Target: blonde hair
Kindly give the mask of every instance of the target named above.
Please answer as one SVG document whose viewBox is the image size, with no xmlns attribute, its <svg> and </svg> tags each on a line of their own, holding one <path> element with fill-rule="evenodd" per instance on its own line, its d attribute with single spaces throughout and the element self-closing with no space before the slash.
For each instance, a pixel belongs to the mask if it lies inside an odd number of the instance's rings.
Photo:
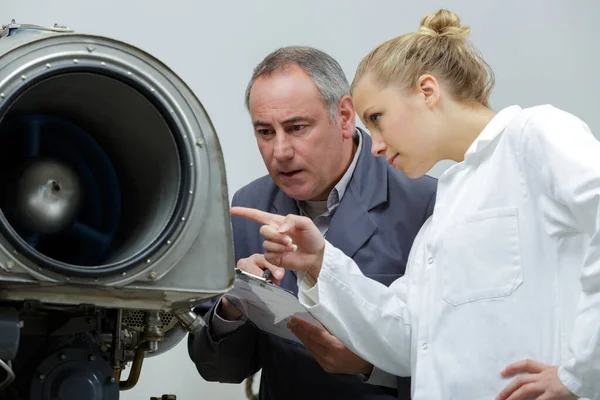
<svg viewBox="0 0 600 400">
<path fill-rule="evenodd" d="M 442 9 L 436 13 L 427 15 L 422 18 L 418 32 L 410 33 L 389 40 L 381 44 L 372 51 L 359 63 L 350 91 L 354 90 L 361 78 L 368 74 L 383 86 L 398 85 L 402 88 L 414 88 L 420 76 L 429 73 L 447 85 L 456 100 L 468 103 L 476 102 L 487 107 L 490 93 L 494 83 L 494 73 L 478 52 L 466 39 L 470 31 L 469 26 L 461 26 L 458 16 L 450 11 Z"/>
</svg>

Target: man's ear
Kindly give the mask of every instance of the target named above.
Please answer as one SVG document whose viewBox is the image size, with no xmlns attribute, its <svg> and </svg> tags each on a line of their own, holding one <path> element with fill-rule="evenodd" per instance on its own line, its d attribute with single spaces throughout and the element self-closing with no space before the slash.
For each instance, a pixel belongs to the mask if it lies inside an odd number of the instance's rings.
<svg viewBox="0 0 600 400">
<path fill-rule="evenodd" d="M 355 107 L 352 100 L 350 96 L 344 95 L 340 100 L 338 104 L 338 123 L 342 129 L 343 137 L 346 139 L 350 139 L 354 136 L 355 124 L 356 112 Z"/>
<path fill-rule="evenodd" d="M 439 83 L 435 77 L 429 74 L 425 74 L 420 76 L 417 82 L 417 89 L 423 97 L 425 103 L 428 108 L 433 109 L 437 104 L 439 100 L 440 96 L 440 88 Z"/>
</svg>

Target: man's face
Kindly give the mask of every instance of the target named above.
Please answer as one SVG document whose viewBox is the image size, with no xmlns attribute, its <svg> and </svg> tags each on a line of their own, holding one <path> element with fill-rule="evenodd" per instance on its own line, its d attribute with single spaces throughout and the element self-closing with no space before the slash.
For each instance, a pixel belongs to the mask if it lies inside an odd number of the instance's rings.
<svg viewBox="0 0 600 400">
<path fill-rule="evenodd" d="M 311 78 L 298 65 L 291 65 L 283 71 L 260 77 L 256 80 L 251 90 L 249 101 L 249 108 L 259 149 L 269 173 L 277 185 L 289 196 L 297 200 L 325 200 L 332 189 L 344 173 L 352 158 L 352 136 L 354 129 L 355 110 L 349 96 L 342 99 L 338 108 L 336 122 L 332 122 L 327 106 Z"/>
</svg>

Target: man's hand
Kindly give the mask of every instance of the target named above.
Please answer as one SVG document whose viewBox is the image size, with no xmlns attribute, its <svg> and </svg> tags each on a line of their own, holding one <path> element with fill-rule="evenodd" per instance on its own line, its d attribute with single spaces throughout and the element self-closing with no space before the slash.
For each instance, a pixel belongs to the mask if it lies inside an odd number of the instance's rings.
<svg viewBox="0 0 600 400">
<path fill-rule="evenodd" d="M 366 374 L 370 374 L 373 369 L 373 365 L 365 361 L 345 347 L 343 343 L 324 329 L 313 325 L 303 320 L 297 318 L 293 318 L 288 325 L 289 329 L 303 342 L 307 349 L 326 372 L 332 373 L 355 374 L 361 373 Z"/>
<path fill-rule="evenodd" d="M 498 396 L 495 400 L 523 400 L 527 399 L 548 400 L 575 400 L 579 398 L 569 391 L 562 383 L 558 377 L 558 367 L 544 364 L 540 362 L 531 360 L 524 360 L 512 364 L 506 367 L 502 372 L 502 376 L 507 377 L 520 373 L 525 373 L 515 378 Z"/>
<path fill-rule="evenodd" d="M 254 275 L 260 277 L 262 277 L 265 270 L 269 269 L 271 272 L 271 276 L 269 279 L 274 285 L 279 285 L 284 275 L 285 270 L 277 267 L 270 263 L 266 260 L 264 254 L 254 254 L 247 258 L 240 259 L 237 264 L 237 268 Z"/>
<path fill-rule="evenodd" d="M 235 321 L 240 319 L 244 314 L 236 307 L 224 296 L 221 297 L 220 312 L 218 313 L 225 321 Z"/>
<path fill-rule="evenodd" d="M 237 264 L 237 268 L 244 271 L 257 276 L 262 276 L 265 269 L 270 269 L 275 271 L 270 279 L 274 284 L 279 285 L 281 278 L 283 278 L 284 270 L 276 267 L 266 261 L 263 254 L 254 254 L 247 258 L 240 259 Z M 219 314 L 223 319 L 230 321 L 239 320 L 244 314 L 224 296 L 221 297 L 221 308 Z"/>
<path fill-rule="evenodd" d="M 230 214 L 252 220 L 261 224 L 260 233 L 265 239 L 263 246 L 267 252 L 263 256 L 275 269 L 268 267 L 276 277 L 279 268 L 294 270 L 305 271 L 317 279 L 322 265 L 325 241 L 317 226 L 308 218 L 290 214 L 285 217 L 275 214 L 268 213 L 255 209 L 240 207 L 232 207 Z"/>
</svg>

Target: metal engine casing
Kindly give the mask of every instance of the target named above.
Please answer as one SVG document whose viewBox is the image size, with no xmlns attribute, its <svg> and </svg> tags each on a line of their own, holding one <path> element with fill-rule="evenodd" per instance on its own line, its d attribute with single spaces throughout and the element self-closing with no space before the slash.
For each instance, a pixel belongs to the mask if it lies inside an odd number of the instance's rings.
<svg viewBox="0 0 600 400">
<path fill-rule="evenodd" d="M 0 340 L 0 366 L 8 372 L 0 388 L 23 375 L 13 394 L 31 391 L 29 399 L 78 398 L 77 393 L 61 394 L 73 374 L 90 374 L 82 380 L 103 382 L 89 392 L 105 400 L 118 398 L 118 390 L 129 390 L 137 381 L 143 358 L 167 351 L 202 325 L 202 319 L 191 311 L 198 305 L 231 289 L 234 279 L 234 255 L 224 159 L 215 130 L 205 110 L 190 88 L 162 62 L 137 47 L 106 37 L 77 33 L 65 26 L 44 27 L 18 24 L 14 21 L 0 29 L 0 143 L 4 133 L 15 129 L 11 121 L 26 116 L 34 127 L 57 118 L 93 136 L 114 164 L 122 200 L 119 221 L 101 262 L 81 265 L 50 256 L 39 250 L 18 233 L 4 209 L 0 208 L 0 332 L 11 332 L 5 341 Z M 134 364 L 128 382 L 119 382 L 120 372 L 132 360 Z M 47 347 L 30 366 L 23 354 Z M 68 241 L 60 244 L 68 254 Z M 33 132 L 32 137 L 39 138 L 41 130 Z M 0 178 L 6 166 L 0 163 Z M 12 372 L 11 360 L 19 367 Z M 90 237 L 99 233 L 90 228 Z"/>
<path fill-rule="evenodd" d="M 193 307 L 204 299 L 228 291 L 232 286 L 234 277 L 232 237 L 224 160 L 218 139 L 209 117 L 191 90 L 166 66 L 148 54 L 128 44 L 108 38 L 74 33 L 55 30 L 31 29 L 0 39 L 0 122 L 10 105 L 26 88 L 60 73 L 73 73 L 84 70 L 99 74 L 106 73 L 143 91 L 168 112 L 175 130 L 170 131 L 181 138 L 181 156 L 186 156 L 189 181 L 179 211 L 168 235 L 156 238 L 153 251 L 130 267 L 113 274 L 100 270 L 96 276 L 91 273 L 84 276 L 68 275 L 50 270 L 35 263 L 3 235 L 0 236 L 0 300 L 36 300 L 58 304 L 92 304 L 100 307 L 160 310 L 182 307 Z M 1 225 L 7 225 L 5 218 L 0 216 Z"/>
</svg>

